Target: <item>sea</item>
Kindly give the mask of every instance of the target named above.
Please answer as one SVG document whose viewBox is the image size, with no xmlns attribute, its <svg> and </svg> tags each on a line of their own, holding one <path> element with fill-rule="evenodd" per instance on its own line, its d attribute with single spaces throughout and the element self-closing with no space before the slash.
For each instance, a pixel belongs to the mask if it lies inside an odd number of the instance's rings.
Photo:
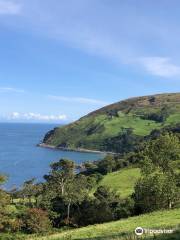
<svg viewBox="0 0 180 240">
<path fill-rule="evenodd" d="M 4 188 L 9 190 L 18 187 L 22 186 L 23 182 L 30 179 L 35 178 L 37 182 L 43 181 L 43 176 L 50 171 L 50 164 L 57 161 L 62 158 L 70 159 L 79 164 L 83 162 L 90 161 L 98 160 L 103 158 L 103 154 L 95 153 L 88 153 L 65 151 L 55 149 L 51 149 L 39 147 L 36 145 L 41 142 L 45 134 L 50 130 L 59 125 L 54 124 L 16 123 L 0 123 L 0 174 L 5 174 L 8 178 L 7 182 L 4 186 Z"/>
</svg>

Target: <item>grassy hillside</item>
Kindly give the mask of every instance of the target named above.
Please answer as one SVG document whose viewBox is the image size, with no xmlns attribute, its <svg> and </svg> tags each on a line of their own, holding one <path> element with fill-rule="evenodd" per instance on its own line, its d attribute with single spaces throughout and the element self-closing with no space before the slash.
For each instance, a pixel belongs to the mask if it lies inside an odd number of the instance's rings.
<svg viewBox="0 0 180 240">
<path fill-rule="evenodd" d="M 127 167 L 115 172 L 110 173 L 104 176 L 102 180 L 100 181 L 98 185 L 107 186 L 111 189 L 115 191 L 123 198 L 130 196 L 133 192 L 134 188 L 136 182 L 140 176 L 140 168 L 131 168 Z M 174 161 L 172 165 L 176 172 L 179 173 L 180 171 L 180 160 L 176 160 L 178 161 Z"/>
<path fill-rule="evenodd" d="M 169 229 L 177 227 L 180 222 L 180 209 L 176 209 L 169 211 L 161 211 L 143 215 L 129 218 L 129 219 L 122 220 L 108 223 L 90 226 L 78 229 L 73 230 L 65 231 L 61 233 L 46 237 L 34 238 L 31 239 L 36 240 L 74 240 L 86 239 L 93 240 L 110 240 L 115 239 L 124 240 L 128 239 L 130 240 L 136 238 L 129 238 L 130 235 L 134 236 L 134 231 L 136 227 L 139 227 L 155 229 L 161 229 L 165 228 Z M 169 234 L 169 238 L 165 238 L 167 239 L 179 239 L 180 235 L 178 234 L 175 236 L 178 238 L 173 238 Z M 158 239 L 164 239 L 164 238 L 155 238 Z"/>
<path fill-rule="evenodd" d="M 137 180 L 140 176 L 140 169 L 138 168 L 126 168 L 128 169 L 123 169 L 119 171 L 108 174 L 100 181 L 99 185 L 107 186 L 111 188 L 113 190 L 120 194 L 121 197 L 126 197 L 132 194 L 133 192 L 134 186 Z"/>
<path fill-rule="evenodd" d="M 54 129 L 47 134 L 44 139 L 44 143 L 52 146 L 69 148 L 74 149 L 84 149 L 112 151 L 109 141 L 119 141 L 128 128 L 136 138 L 148 135 L 153 129 L 160 129 L 169 125 L 180 123 L 180 93 L 175 94 L 162 94 L 158 95 L 134 98 L 123 101 L 110 105 L 91 113 L 77 121 L 68 125 Z"/>
</svg>

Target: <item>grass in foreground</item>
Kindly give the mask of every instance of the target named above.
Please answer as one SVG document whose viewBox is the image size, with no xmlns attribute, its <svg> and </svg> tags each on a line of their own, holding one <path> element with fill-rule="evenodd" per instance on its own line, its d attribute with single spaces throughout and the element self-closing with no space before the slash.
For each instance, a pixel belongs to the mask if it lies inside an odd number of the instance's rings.
<svg viewBox="0 0 180 240">
<path fill-rule="evenodd" d="M 160 211 L 148 214 L 132 217 L 127 219 L 103 224 L 99 224 L 86 227 L 73 230 L 65 231 L 61 233 L 45 237 L 31 237 L 27 239 L 32 240 L 79 240 L 83 239 L 83 240 L 87 239 L 92 240 L 114 240 L 112 239 L 121 240 L 130 240 L 137 239 L 134 233 L 135 227 L 140 227 L 154 229 L 165 229 L 163 228 L 169 229 L 177 227 L 180 222 L 180 208 L 168 211 Z M 162 236 L 157 236 L 156 240 L 167 239 L 180 239 L 179 233 L 175 233 L 174 235 Z M 145 239 L 149 239 L 149 234 Z"/>
</svg>

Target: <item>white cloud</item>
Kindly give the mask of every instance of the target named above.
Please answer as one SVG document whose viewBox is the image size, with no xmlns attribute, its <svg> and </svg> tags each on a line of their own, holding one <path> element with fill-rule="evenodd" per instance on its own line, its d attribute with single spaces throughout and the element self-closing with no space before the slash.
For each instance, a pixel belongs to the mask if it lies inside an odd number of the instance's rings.
<svg viewBox="0 0 180 240">
<path fill-rule="evenodd" d="M 147 71 L 153 75 L 164 77 L 171 77 L 180 76 L 180 66 L 176 65 L 172 63 L 170 58 L 158 57 L 145 57 L 137 59 L 137 62 L 144 67 L 146 71 Z"/>
<path fill-rule="evenodd" d="M 69 97 L 59 96 L 49 95 L 48 97 L 53 100 L 55 100 L 67 102 L 70 102 L 74 103 L 72 102 L 83 104 L 101 105 L 107 105 L 108 103 L 104 101 L 100 100 L 87 98 L 79 97 Z"/>
<path fill-rule="evenodd" d="M 6 93 L 11 92 L 18 93 L 22 93 L 26 92 L 22 89 L 20 89 L 9 87 L 0 87 L 0 92 L 3 93 L 1 92 Z"/>
<path fill-rule="evenodd" d="M 8 117 L 14 119 L 18 119 L 20 116 L 21 115 L 17 112 L 14 112 Z"/>
<path fill-rule="evenodd" d="M 44 122 L 53 121 L 62 121 L 67 120 L 67 116 L 65 114 L 59 115 L 45 115 L 37 113 L 31 113 L 33 112 L 25 113 L 13 112 L 7 116 L 7 120 L 14 120 L 19 121 L 17 120 L 24 121 L 22 120 L 29 121 L 46 121 Z"/>
<path fill-rule="evenodd" d="M 0 0 L 0 14 L 9 15 L 16 15 L 20 13 L 21 11 L 21 5 L 13 1 L 7 0 Z"/>
</svg>

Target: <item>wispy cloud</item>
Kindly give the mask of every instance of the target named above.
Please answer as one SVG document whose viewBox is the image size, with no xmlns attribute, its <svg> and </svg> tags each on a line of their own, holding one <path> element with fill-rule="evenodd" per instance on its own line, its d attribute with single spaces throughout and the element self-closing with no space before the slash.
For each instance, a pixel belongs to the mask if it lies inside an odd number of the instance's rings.
<svg viewBox="0 0 180 240">
<path fill-rule="evenodd" d="M 83 104 L 101 105 L 104 106 L 102 105 L 107 105 L 108 103 L 104 101 L 95 99 L 88 98 L 78 97 L 68 97 L 60 96 L 48 95 L 49 98 L 53 100 L 68 102 L 72 102 L 73 104 L 73 102 Z"/>
<path fill-rule="evenodd" d="M 156 9 L 153 4 L 141 1 L 135 4 L 131 4 L 120 1 L 112 4 L 105 3 L 104 1 L 89 0 L 85 1 L 81 0 L 75 0 L 61 1 L 55 0 L 44 3 L 44 0 L 31 0 L 27 1 L 21 0 L 0 0 L 0 13 L 19 13 L 23 5 L 22 22 L 20 20 L 15 24 L 19 24 L 27 30 L 52 38 L 64 43 L 69 47 L 79 49 L 91 55 L 97 56 L 115 63 L 119 66 L 126 64 L 132 67 L 132 60 L 136 65 L 135 67 L 139 70 L 139 66 L 143 66 L 148 73 L 162 77 L 174 77 L 179 75 L 180 67 L 176 64 L 171 62 L 171 58 L 157 57 L 148 57 L 140 58 L 136 61 L 139 56 L 148 56 L 152 54 L 160 57 L 163 49 L 163 54 L 172 58 L 174 62 L 179 62 L 179 56 L 176 49 L 180 40 L 179 24 L 179 16 L 176 12 L 177 7 L 177 3 L 167 3 L 167 8 L 173 12 L 173 18 L 163 17 L 163 12 L 159 14 L 162 9 L 162 4 L 163 0 L 156 3 Z"/>
<path fill-rule="evenodd" d="M 142 57 L 144 58 L 139 58 L 137 62 L 144 67 L 146 71 L 147 71 L 153 75 L 159 76 L 162 77 L 173 77 L 180 76 L 180 66 L 173 64 L 170 58 L 158 57 Z"/>
<path fill-rule="evenodd" d="M 14 112 L 10 113 L 10 114 L 6 116 L 7 120 L 24 121 L 22 120 L 27 121 L 43 121 L 48 122 L 59 121 L 63 121 L 67 120 L 67 116 L 65 114 L 57 115 L 46 115 L 38 113 L 31 113 L 33 112 L 25 113 Z"/>
<path fill-rule="evenodd" d="M 21 11 L 21 5 L 18 3 L 11 0 L 12 1 L 8 0 L 0 0 L 0 14 L 7 15 L 16 15 L 20 13 Z"/>
<path fill-rule="evenodd" d="M 172 56 L 172 51 L 168 53 L 168 49 L 174 48 L 172 42 L 176 39 L 171 39 L 167 31 L 167 25 L 171 26 L 171 22 L 166 22 L 166 24 L 157 25 L 154 16 L 144 15 L 144 14 L 139 7 L 139 16 L 134 9 L 133 5 L 117 3 L 117 8 L 114 4 L 113 14 L 109 15 L 109 6 L 101 1 L 87 1 L 77 0 L 76 2 L 69 0 L 71 4 L 67 3 L 66 1 L 56 2 L 56 9 L 53 7 L 53 14 L 46 5 L 40 8 L 39 1 L 36 6 L 41 11 L 41 21 L 39 27 L 39 32 L 44 32 L 49 36 L 64 42 L 72 48 L 78 48 L 92 55 L 96 55 L 114 62 L 120 66 L 125 64 L 132 67 L 131 62 L 136 60 L 141 55 L 148 56 L 151 49 L 158 56 L 160 56 L 159 51 L 162 48 L 163 44 L 167 46 L 166 51 L 167 56 L 171 56 L 176 62 L 177 58 Z M 179 75 L 179 66 L 172 63 L 169 58 L 157 57 L 145 57 L 136 62 L 136 67 L 138 70 L 140 65 L 146 69 L 148 73 L 162 77 L 173 77 Z M 38 12 L 33 11 L 33 18 L 30 18 L 32 22 L 36 21 Z M 157 44 L 158 45 L 153 46 L 151 41 L 155 39 Z M 178 29 L 175 23 L 173 25 L 174 31 Z M 148 8 L 148 4 L 145 4 L 144 8 Z M 81 11 L 81 17 L 77 17 Z M 104 10 L 99 14 L 100 9 Z M 157 14 L 156 18 L 159 19 L 159 15 Z M 168 30 L 172 31 L 170 26 Z M 141 24 L 142 28 L 138 28 Z M 92 14 L 94 17 L 92 20 Z M 105 28 L 101 26 L 107 26 Z"/>
<path fill-rule="evenodd" d="M 16 93 L 24 93 L 25 91 L 26 90 L 11 87 L 0 87 L 0 93 L 3 93 L 1 92 L 6 93 L 12 92 L 11 93 L 13 92 Z"/>
</svg>

